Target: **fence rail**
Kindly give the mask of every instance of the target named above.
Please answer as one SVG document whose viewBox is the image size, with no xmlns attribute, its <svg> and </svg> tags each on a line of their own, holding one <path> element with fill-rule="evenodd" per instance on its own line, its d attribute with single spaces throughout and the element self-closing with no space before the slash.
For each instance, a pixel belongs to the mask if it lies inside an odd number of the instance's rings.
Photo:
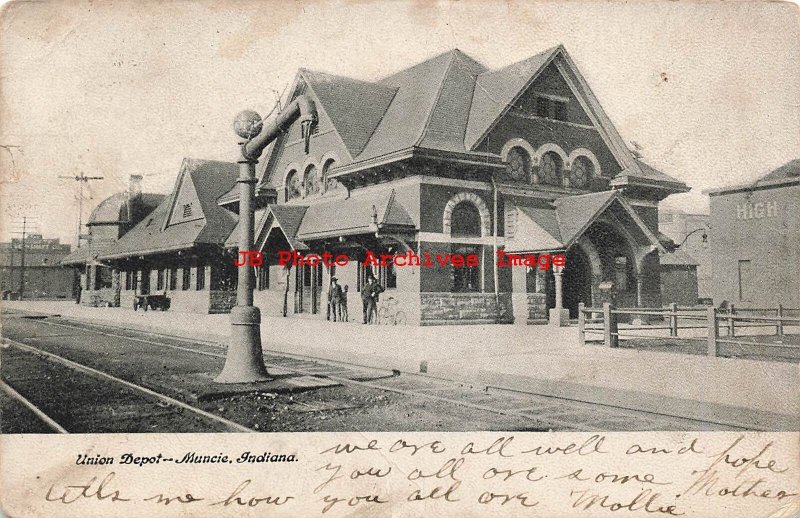
<svg viewBox="0 0 800 518">
<path fill-rule="evenodd" d="M 720 344 L 729 344 L 755 346 L 770 348 L 779 347 L 800 349 L 800 346 L 766 343 L 744 340 L 732 340 L 736 335 L 737 324 L 741 327 L 774 327 L 776 336 L 784 338 L 785 326 L 800 325 L 800 317 L 786 317 L 787 312 L 800 313 L 800 309 L 786 308 L 779 304 L 776 308 L 736 308 L 733 304 L 727 308 L 705 307 L 682 307 L 672 304 L 664 308 L 616 308 L 608 302 L 601 307 L 587 307 L 581 302 L 578 309 L 578 331 L 581 344 L 585 346 L 587 334 L 602 334 L 604 346 L 618 348 L 620 336 L 624 338 L 664 338 L 656 336 L 631 334 L 627 332 L 621 335 L 619 327 L 619 315 L 653 316 L 660 317 L 668 324 L 664 325 L 636 325 L 624 327 L 625 331 L 669 329 L 671 338 L 697 339 L 706 339 L 708 356 L 718 356 Z M 705 337 L 679 337 L 679 329 L 706 329 Z M 720 338 L 720 326 L 727 328 L 727 337 Z M 685 325 L 685 321 L 704 321 L 699 325 Z M 774 316 L 766 316 L 762 314 L 774 312 Z M 762 313 L 761 315 L 747 314 L 754 312 Z M 679 325 L 682 320 L 684 325 Z"/>
</svg>

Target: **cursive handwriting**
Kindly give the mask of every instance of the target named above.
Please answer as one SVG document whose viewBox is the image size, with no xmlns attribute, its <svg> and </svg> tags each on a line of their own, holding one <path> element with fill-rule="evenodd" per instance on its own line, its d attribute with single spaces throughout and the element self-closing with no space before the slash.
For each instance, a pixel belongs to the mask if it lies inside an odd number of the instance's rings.
<svg viewBox="0 0 800 518">
<path fill-rule="evenodd" d="M 60 502 L 63 504 L 71 504 L 82 499 L 94 499 L 101 501 L 109 499 L 113 502 L 118 501 L 130 501 L 130 498 L 123 498 L 119 490 L 106 492 L 106 486 L 110 484 L 116 474 L 115 472 L 110 472 L 94 487 L 93 487 L 98 478 L 93 476 L 87 484 L 69 485 L 62 490 L 60 496 L 54 496 L 53 492 L 56 486 L 51 486 L 44 498 L 49 502 Z"/>
</svg>

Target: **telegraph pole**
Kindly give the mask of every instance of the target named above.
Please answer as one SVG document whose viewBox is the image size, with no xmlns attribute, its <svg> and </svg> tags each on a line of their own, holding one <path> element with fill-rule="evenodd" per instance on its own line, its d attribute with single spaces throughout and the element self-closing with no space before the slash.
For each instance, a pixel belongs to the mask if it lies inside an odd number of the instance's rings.
<svg viewBox="0 0 800 518">
<path fill-rule="evenodd" d="M 84 185 L 93 180 L 101 180 L 105 178 L 101 176 L 87 176 L 81 171 L 80 175 L 70 176 L 59 176 L 59 178 L 67 179 L 71 179 L 79 183 L 79 212 L 78 225 L 77 246 L 80 247 L 82 227 L 82 213 L 83 191 Z"/>
<path fill-rule="evenodd" d="M 26 247 L 27 227 L 28 217 L 23 215 L 22 220 L 22 228 L 21 232 L 17 231 L 16 232 L 12 231 L 12 234 L 22 234 L 21 246 L 20 263 L 19 286 L 19 299 L 22 300 L 24 296 L 25 286 L 25 270 L 26 266 L 25 263 Z M 12 271 L 11 277 L 13 278 L 13 254 L 12 256 L 11 272 Z M 11 248 L 13 253 L 13 239 Z"/>
</svg>

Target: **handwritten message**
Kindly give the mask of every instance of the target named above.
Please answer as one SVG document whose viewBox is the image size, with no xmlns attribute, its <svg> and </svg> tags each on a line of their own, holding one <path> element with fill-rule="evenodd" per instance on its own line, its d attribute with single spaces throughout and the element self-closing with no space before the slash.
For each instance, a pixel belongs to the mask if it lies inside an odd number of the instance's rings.
<svg viewBox="0 0 800 518">
<path fill-rule="evenodd" d="M 65 516 L 112 513 L 143 513 L 149 516 L 239 516 L 243 513 L 280 516 L 426 515 L 583 516 L 718 516 L 721 509 L 725 516 L 795 516 L 800 510 L 797 434 L 720 433 L 558 434 L 469 433 L 290 434 L 158 436 L 158 442 L 130 435 L 123 443 L 111 436 L 92 436 L 93 447 L 88 452 L 85 443 L 70 454 L 65 444 L 45 457 L 26 456 L 24 449 L 34 447 L 32 436 L 2 437 L 2 454 L 18 458 L 25 469 L 14 472 L 4 460 L 1 483 L 9 492 L 3 502 L 11 515 L 39 514 Z M 270 454 L 251 454 L 256 447 Z M 189 458 L 200 459 L 190 463 L 177 461 Z"/>
</svg>

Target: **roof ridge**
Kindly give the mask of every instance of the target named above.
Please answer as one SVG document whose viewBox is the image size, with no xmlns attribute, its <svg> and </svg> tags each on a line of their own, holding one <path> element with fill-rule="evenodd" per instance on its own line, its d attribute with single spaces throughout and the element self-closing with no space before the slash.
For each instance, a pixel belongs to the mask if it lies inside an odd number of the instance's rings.
<svg viewBox="0 0 800 518">
<path fill-rule="evenodd" d="M 437 88 L 437 92 L 434 100 L 426 116 L 426 121 L 418 138 L 415 142 L 413 146 L 418 147 L 424 139 L 427 134 L 433 115 L 439 103 L 446 80 L 452 69 L 455 58 L 455 53 L 457 49 L 447 52 L 450 56 L 449 60 Z"/>
</svg>

